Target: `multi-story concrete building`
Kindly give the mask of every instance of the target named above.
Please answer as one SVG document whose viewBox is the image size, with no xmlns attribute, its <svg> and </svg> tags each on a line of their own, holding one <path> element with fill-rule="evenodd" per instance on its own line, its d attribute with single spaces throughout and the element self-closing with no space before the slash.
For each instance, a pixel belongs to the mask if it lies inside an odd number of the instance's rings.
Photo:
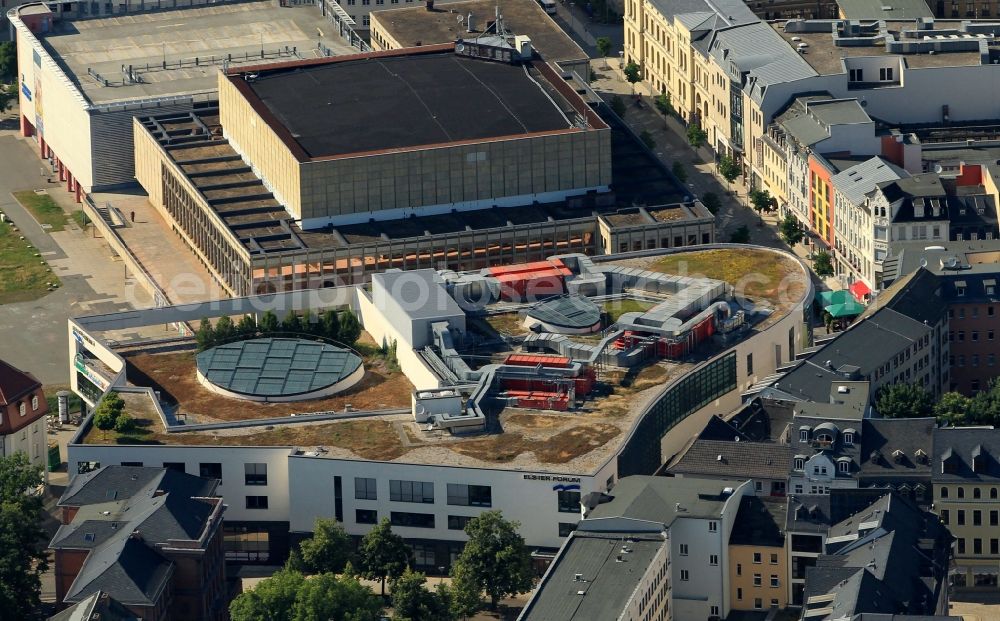
<svg viewBox="0 0 1000 621">
<path fill-rule="evenodd" d="M 784 609 L 787 605 L 788 583 L 788 556 L 786 548 L 787 539 L 784 532 L 787 509 L 787 502 L 783 499 L 747 495 L 742 498 L 733 529 L 729 541 L 729 565 L 730 601 L 733 610 L 768 610 L 774 608 Z"/>
<path fill-rule="evenodd" d="M 531 47 L 526 39 L 494 36 L 491 44 L 467 42 L 262 66 L 219 73 L 219 108 L 136 120 L 136 176 L 155 206 L 229 292 L 236 295 L 360 282 L 390 268 L 443 267 L 460 270 L 539 260 L 555 252 L 605 253 L 714 242 L 714 216 L 671 177 L 661 162 L 614 118 L 597 114 L 572 85 L 587 94 L 587 86 L 571 73 L 567 77 L 514 42 Z M 407 114 L 382 114 L 377 107 L 352 105 L 381 91 L 380 102 Z M 334 83 L 339 111 L 319 119 L 309 111 L 327 104 Z M 408 103 L 397 92 L 409 92 Z"/>
<path fill-rule="evenodd" d="M 49 409 L 41 384 L 30 374 L 20 370 L 0 359 L 0 455 L 9 456 L 19 452 L 24 454 L 31 463 L 44 468 L 47 458 L 46 419 Z"/>
<path fill-rule="evenodd" d="M 190 619 L 201 621 L 222 621 L 228 618 L 222 522 L 225 506 L 216 494 L 218 481 L 180 473 L 168 468 L 144 468 L 112 465 L 74 478 L 60 499 L 61 524 L 49 547 L 53 549 L 56 597 L 59 605 L 79 604 L 96 594 L 105 593 L 140 618 L 155 621 Z"/>
<path fill-rule="evenodd" d="M 546 263 L 461 273 L 415 270 L 374 276 L 371 286 L 355 285 L 76 319 L 70 325 L 72 358 L 91 372 L 108 375 L 102 383 L 120 392 L 129 411 L 149 422 L 156 441 L 137 443 L 102 437 L 88 422 L 69 446 L 72 472 L 86 472 L 100 464 L 164 465 L 220 479 L 228 507 L 226 528 L 227 557 L 238 562 L 281 563 L 293 538 L 311 531 L 316 517 L 337 517 L 350 535 L 362 537 L 382 516 L 413 548 L 421 571 L 440 571 L 461 550 L 466 520 L 491 507 L 518 521 L 527 544 L 538 549 L 557 549 L 580 520 L 580 496 L 608 492 L 622 476 L 654 473 L 718 412 L 737 408 L 741 393 L 800 350 L 804 307 L 751 318 L 757 330 L 732 329 L 736 322 L 719 324 L 714 341 L 723 348 L 703 364 L 659 357 L 666 354 L 670 319 L 678 312 L 692 313 L 684 325 L 691 329 L 675 343 L 701 342 L 693 329 L 717 313 L 729 313 L 716 303 L 728 299 L 728 284 L 703 278 L 658 274 L 581 254 L 550 258 Z M 259 404 L 232 400 L 207 391 L 196 379 L 190 355 L 117 353 L 101 336 L 106 331 L 272 310 L 282 317 L 290 310 L 354 307 L 367 333 L 363 339 L 392 346 L 400 370 L 389 371 L 381 357 L 364 356 L 365 378 L 341 396 L 290 404 Z M 577 295 L 582 309 L 595 296 L 644 290 L 643 299 L 657 300 L 648 312 L 624 315 L 598 341 L 516 327 L 526 320 L 498 297 L 545 290 L 537 305 Z M 615 387 L 613 395 L 590 390 L 589 369 L 639 365 L 630 387 Z M 476 345 L 497 338 L 498 330 L 516 334 L 526 342 L 495 353 L 500 363 L 480 364 L 483 350 Z M 518 390 L 528 368 L 539 379 L 548 373 L 522 363 L 564 365 L 552 373 L 554 383 Z M 74 370 L 74 389 L 92 406 L 104 390 Z M 124 354 L 151 379 L 146 387 L 126 386 Z M 667 253 L 631 254 L 632 265 L 648 265 L 651 271 Z M 556 387 L 570 386 L 554 375 L 582 373 L 571 398 Z M 789 261 L 787 254 L 743 247 L 732 252 L 767 252 L 772 260 Z M 803 268 L 799 304 L 813 297 Z M 633 342 L 625 340 L 625 324 L 632 333 L 663 329 Z M 455 424 L 482 430 L 482 434 L 452 433 Z M 181 369 L 162 376 L 160 364 L 181 364 Z M 447 399 L 450 415 L 438 409 L 435 399 Z M 662 343 L 654 361 L 649 343 Z M 599 382 L 616 382 L 614 371 Z M 174 411 L 188 418 L 178 426 Z M 165 409 L 153 388 L 170 404 Z"/>
<path fill-rule="evenodd" d="M 946 389 L 969 395 L 986 388 L 998 374 L 996 344 L 997 333 L 996 322 L 1000 300 L 997 294 L 997 282 L 1000 277 L 996 262 L 1000 252 L 1000 243 L 996 240 L 952 241 L 944 245 L 928 246 L 926 242 L 908 242 L 899 244 L 898 253 L 886 260 L 886 278 L 889 283 L 914 270 L 925 269 L 935 273 L 942 283 L 942 296 L 947 308 L 948 320 L 947 339 L 950 374 Z"/>
<path fill-rule="evenodd" d="M 284 6 L 262 1 L 214 3 L 196 1 L 164 8 L 159 3 L 123 2 L 103 11 L 104 3 L 84 2 L 24 5 L 9 12 L 18 48 L 20 134 L 37 142 L 40 157 L 79 200 L 83 194 L 135 184 L 132 117 L 190 111 L 218 98 L 216 71 L 223 66 L 231 67 L 270 60 L 351 52 L 353 48 L 337 35 L 332 22 L 315 5 Z M 122 12 L 129 12 L 127 20 L 101 13 Z M 70 8 L 80 12 L 79 19 L 73 12 L 60 13 Z"/>
<path fill-rule="evenodd" d="M 955 538 L 954 567 L 951 572 L 951 583 L 955 588 L 996 590 L 998 586 L 998 564 L 1000 560 L 1000 470 L 996 457 L 1000 454 L 1000 431 L 990 428 L 940 428 L 933 431 L 934 450 L 932 476 L 934 500 L 934 510 Z"/>
</svg>

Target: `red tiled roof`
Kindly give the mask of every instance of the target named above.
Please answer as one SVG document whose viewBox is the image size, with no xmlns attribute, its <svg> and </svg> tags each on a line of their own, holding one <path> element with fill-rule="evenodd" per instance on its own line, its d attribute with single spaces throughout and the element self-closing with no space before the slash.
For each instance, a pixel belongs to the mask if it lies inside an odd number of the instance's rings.
<svg viewBox="0 0 1000 621">
<path fill-rule="evenodd" d="M 5 405 L 10 403 L 14 400 L 28 392 L 40 386 L 39 382 L 29 374 L 20 370 L 0 359 L 0 405 Z"/>
</svg>

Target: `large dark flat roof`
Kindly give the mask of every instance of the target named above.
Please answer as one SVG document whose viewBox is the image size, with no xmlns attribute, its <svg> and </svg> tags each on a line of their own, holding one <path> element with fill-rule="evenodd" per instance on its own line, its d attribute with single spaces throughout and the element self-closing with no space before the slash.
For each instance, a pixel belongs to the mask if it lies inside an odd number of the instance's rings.
<svg viewBox="0 0 1000 621">
<path fill-rule="evenodd" d="M 571 129 L 572 125 L 556 103 L 559 99 L 553 88 L 543 89 L 546 80 L 536 71 L 519 66 L 456 56 L 453 52 L 392 56 L 378 56 L 263 72 L 247 85 L 311 158 L 447 143 L 469 141 L 540 132 Z"/>
</svg>

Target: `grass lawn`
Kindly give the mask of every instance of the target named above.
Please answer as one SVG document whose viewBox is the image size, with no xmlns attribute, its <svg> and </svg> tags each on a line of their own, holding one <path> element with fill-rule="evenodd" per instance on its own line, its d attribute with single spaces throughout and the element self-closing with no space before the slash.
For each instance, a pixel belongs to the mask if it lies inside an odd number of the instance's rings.
<svg viewBox="0 0 1000 621">
<path fill-rule="evenodd" d="M 81 229 L 85 229 L 90 222 L 89 218 L 87 216 L 83 210 L 77 210 L 72 213 L 70 217 L 74 220 Z"/>
<path fill-rule="evenodd" d="M 33 300 L 44 296 L 48 291 L 47 282 L 59 283 L 58 277 L 48 271 L 48 266 L 40 257 L 36 257 L 37 250 L 28 241 L 19 239 L 20 235 L 13 231 L 8 223 L 0 223 L 0 304 Z"/>
<path fill-rule="evenodd" d="M 67 221 L 67 215 L 57 203 L 47 193 L 39 194 L 29 190 L 14 193 L 14 197 L 24 208 L 28 210 L 41 225 L 49 225 L 48 231 L 63 231 Z"/>
<path fill-rule="evenodd" d="M 609 325 L 615 323 L 624 313 L 633 312 L 644 312 L 652 308 L 654 304 L 650 302 L 640 301 L 628 298 L 622 298 L 624 299 L 610 300 L 603 303 L 602 309 L 608 316 Z"/>
<path fill-rule="evenodd" d="M 777 306 L 783 306 L 800 298 L 806 289 L 807 277 L 796 262 L 771 252 L 751 249 L 718 249 L 689 252 L 666 256 L 650 265 L 647 269 L 666 273 L 690 276 L 701 276 L 721 280 L 735 286 L 739 295 L 767 300 Z"/>
</svg>

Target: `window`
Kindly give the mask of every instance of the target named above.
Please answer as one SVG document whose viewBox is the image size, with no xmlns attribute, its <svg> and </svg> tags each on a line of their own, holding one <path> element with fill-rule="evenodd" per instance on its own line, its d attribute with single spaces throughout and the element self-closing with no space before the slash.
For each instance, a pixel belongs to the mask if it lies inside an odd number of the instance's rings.
<svg viewBox="0 0 1000 621">
<path fill-rule="evenodd" d="M 965 517 L 965 511 L 963 510 L 958 510 L 957 513 L 957 524 L 960 525 L 965 525 L 966 522 Z"/>
<path fill-rule="evenodd" d="M 849 82 L 859 82 L 863 81 L 863 73 L 862 69 L 849 69 Z"/>
<path fill-rule="evenodd" d="M 1000 525 L 1000 513 L 996 510 L 990 510 L 989 514 L 989 518 L 990 526 L 996 526 Z"/>
<path fill-rule="evenodd" d="M 708 528 L 709 532 L 718 532 L 718 522 L 714 521 L 710 521 L 708 524 Z"/>
<path fill-rule="evenodd" d="M 19 415 L 21 416 L 25 416 L 26 412 L 26 404 L 23 402 L 19 402 L 18 408 L 19 410 Z"/>
<path fill-rule="evenodd" d="M 973 498 L 976 499 L 980 499 L 981 497 L 981 489 L 977 487 L 973 487 Z"/>
<path fill-rule="evenodd" d="M 947 487 L 941 487 L 940 490 L 940 497 L 943 499 L 947 499 L 949 496 L 949 488 Z"/>
<path fill-rule="evenodd" d="M 772 598 L 770 601 L 770 606 L 773 608 L 777 608 L 779 604 L 779 602 L 777 598 Z"/>
<path fill-rule="evenodd" d="M 390 523 L 395 526 L 425 528 L 435 528 L 435 518 L 434 514 L 415 513 L 407 512 L 398 512 L 394 511 L 390 513 Z"/>
<path fill-rule="evenodd" d="M 949 510 L 943 508 L 940 512 L 940 517 L 942 524 L 947 525 L 949 524 Z"/>
<path fill-rule="evenodd" d="M 268 509 L 268 496 L 246 496 L 246 509 Z"/>
<path fill-rule="evenodd" d="M 689 544 L 680 544 L 679 547 L 679 554 L 682 556 L 687 556 L 689 552 L 688 545 Z"/>
<path fill-rule="evenodd" d="M 853 446 L 854 442 L 854 434 L 850 432 L 845 432 L 844 437 L 844 441 L 845 445 L 852 446 Z"/>
<path fill-rule="evenodd" d="M 430 504 L 434 504 L 434 496 L 433 483 L 428 482 L 397 480 L 390 480 L 390 501 L 419 503 Z"/>
<path fill-rule="evenodd" d="M 709 564 L 713 566 L 717 566 L 719 563 L 719 559 L 718 555 L 712 554 L 709 557 Z"/>
<path fill-rule="evenodd" d="M 763 609 L 762 598 L 755 598 L 754 601 L 754 608 L 757 609 Z"/>
<path fill-rule="evenodd" d="M 683 568 L 680 572 L 680 577 L 681 581 L 688 581 L 689 579 L 689 571 L 687 570 L 683 570 Z"/>
<path fill-rule="evenodd" d="M 804 470 L 804 459 L 797 457 L 794 460 L 794 470 Z M 795 493 L 801 493 L 801 489 L 797 489 Z"/>
<path fill-rule="evenodd" d="M 843 461 L 838 461 L 838 471 L 841 473 L 849 473 L 850 469 L 850 462 L 845 460 Z"/>
<path fill-rule="evenodd" d="M 753 585 L 756 586 L 762 586 L 762 574 L 758 573 L 754 573 L 756 574 L 753 574 Z"/>
<path fill-rule="evenodd" d="M 378 520 L 377 510 L 360 509 L 356 509 L 356 523 L 361 524 L 376 524 Z"/>
<path fill-rule="evenodd" d="M 263 486 L 267 485 L 267 464 L 261 463 L 247 463 L 245 466 L 245 485 L 252 486 Z"/>
<path fill-rule="evenodd" d="M 355 499 L 364 500 L 377 500 L 377 492 L 376 479 L 372 478 L 367 478 L 355 477 Z"/>
<path fill-rule="evenodd" d="M 33 395 L 31 398 L 31 406 L 33 411 L 37 411 L 39 402 L 38 397 Z"/>
<path fill-rule="evenodd" d="M 558 496 L 557 500 L 558 504 L 558 511 L 566 513 L 578 513 L 581 511 L 580 504 L 580 491 L 564 490 L 558 492 Z"/>
<path fill-rule="evenodd" d="M 737 562 L 736 569 L 736 575 L 738 576 L 742 576 L 742 564 L 738 563 Z"/>
<path fill-rule="evenodd" d="M 770 587 L 773 588 L 778 588 L 779 586 L 779 580 L 777 575 L 772 574 L 771 576 L 770 574 Z"/>
<path fill-rule="evenodd" d="M 222 470 L 221 463 L 199 463 L 199 476 L 205 478 L 222 479 Z"/>
<path fill-rule="evenodd" d="M 491 492 L 491 487 L 487 486 L 456 484 L 447 484 L 447 504 L 451 505 L 464 506 L 492 507 Z"/>
<path fill-rule="evenodd" d="M 185 473 L 186 469 L 185 463 L 181 462 L 163 462 L 163 468 L 173 470 L 178 472 Z"/>
<path fill-rule="evenodd" d="M 957 496 L 960 500 L 961 499 L 965 498 L 965 491 L 964 487 L 959 486 L 957 489 Z"/>
<path fill-rule="evenodd" d="M 979 510 L 973 510 L 973 526 L 982 526 L 982 512 Z"/>
<path fill-rule="evenodd" d="M 564 523 L 560 522 L 558 525 L 558 537 L 566 537 L 570 535 L 570 533 L 576 530 L 577 525 L 574 523 Z"/>
<path fill-rule="evenodd" d="M 777 565 L 778 563 L 778 554 L 776 553 L 771 553 L 770 556 L 769 562 L 773 565 Z"/>
<path fill-rule="evenodd" d="M 998 492 L 997 488 L 994 487 L 990 489 L 990 499 L 997 499 L 998 497 Z"/>
<path fill-rule="evenodd" d="M 448 515 L 448 530 L 463 530 L 471 518 L 470 516 L 464 516 Z"/>
<path fill-rule="evenodd" d="M 880 68 L 880 81 L 893 81 L 893 68 L 889 67 L 890 68 Z"/>
<path fill-rule="evenodd" d="M 753 555 L 753 563 L 756 564 L 761 564 L 762 562 L 762 553 L 758 552 L 754 552 Z"/>
<path fill-rule="evenodd" d="M 742 588 L 737 588 L 737 598 L 738 600 L 742 600 L 743 598 L 743 592 Z"/>
<path fill-rule="evenodd" d="M 957 541 L 957 549 L 959 554 L 965 554 L 966 550 L 966 540 L 963 538 L 958 538 Z"/>
<path fill-rule="evenodd" d="M 753 375 L 753 354 L 747 354 L 746 358 L 747 376 Z"/>
<path fill-rule="evenodd" d="M 978 538 L 973 538 L 973 554 L 977 555 L 981 555 L 983 547 L 982 544 L 982 539 Z"/>
<path fill-rule="evenodd" d="M 720 612 L 720 610 L 719 606 L 715 605 L 711 605 L 710 608 L 710 615 L 714 616 L 718 616 Z"/>
<path fill-rule="evenodd" d="M 436 565 L 436 556 L 434 547 L 428 545 L 414 544 L 410 546 L 413 554 L 414 564 L 418 566 L 433 567 Z"/>
<path fill-rule="evenodd" d="M 809 431 L 805 429 L 801 430 L 800 431 L 800 442 L 807 443 L 809 440 Z"/>
<path fill-rule="evenodd" d="M 990 555 L 996 555 L 1000 554 L 1000 540 L 995 538 L 991 538 L 990 541 Z"/>
</svg>

